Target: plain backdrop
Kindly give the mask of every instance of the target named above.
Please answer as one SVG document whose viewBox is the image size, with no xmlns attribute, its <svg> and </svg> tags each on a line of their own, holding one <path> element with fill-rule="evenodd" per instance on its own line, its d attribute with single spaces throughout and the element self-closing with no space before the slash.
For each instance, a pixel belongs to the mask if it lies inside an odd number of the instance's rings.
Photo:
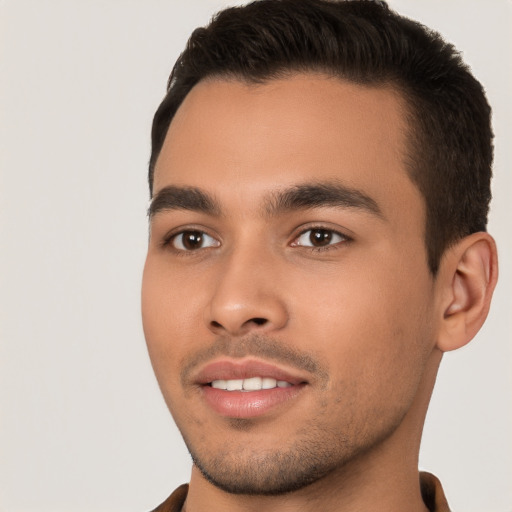
<svg viewBox="0 0 512 512">
<path fill-rule="evenodd" d="M 141 512 L 157 505 L 179 484 L 189 479 L 190 461 L 155 382 L 145 348 L 140 318 L 139 291 L 146 244 L 148 195 L 146 181 L 150 126 L 153 113 L 164 94 L 168 74 L 192 29 L 207 22 L 212 13 L 228 3 L 220 0 L 0 0 L 0 305 L 0 512 Z M 512 4 L 511 0 L 390 0 L 390 6 L 439 30 L 449 41 L 455 43 L 486 88 L 493 108 L 496 142 L 494 200 L 489 229 L 498 241 L 502 273 L 490 317 L 478 337 L 464 349 L 445 355 L 426 424 L 420 465 L 440 476 L 453 510 L 469 512 L 512 512 L 512 252 L 511 179 Z"/>
</svg>

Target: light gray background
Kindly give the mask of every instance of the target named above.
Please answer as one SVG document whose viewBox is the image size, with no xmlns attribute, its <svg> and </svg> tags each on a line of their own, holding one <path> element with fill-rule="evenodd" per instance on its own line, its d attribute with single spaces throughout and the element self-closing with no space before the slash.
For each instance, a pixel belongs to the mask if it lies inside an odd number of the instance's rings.
<svg viewBox="0 0 512 512">
<path fill-rule="evenodd" d="M 146 175 L 151 117 L 163 94 L 168 73 L 192 29 L 207 22 L 213 12 L 227 3 L 220 0 L 6 0 L 0 3 L 0 209 L 0 335 L 0 512 L 143 511 L 154 507 L 177 485 L 189 479 L 190 461 L 157 388 L 144 345 L 139 308 L 139 291 L 147 234 L 145 213 L 148 203 Z M 512 8 L 511 0 L 390 0 L 392 7 L 437 29 L 462 50 L 477 77 L 485 84 L 494 112 L 496 143 L 494 201 L 490 227 L 499 244 L 502 274 L 488 323 L 468 348 L 445 356 L 427 421 L 421 455 L 421 466 L 440 476 L 453 509 L 468 512 L 503 512 L 512 510 L 512 272 L 511 172 Z"/>
</svg>

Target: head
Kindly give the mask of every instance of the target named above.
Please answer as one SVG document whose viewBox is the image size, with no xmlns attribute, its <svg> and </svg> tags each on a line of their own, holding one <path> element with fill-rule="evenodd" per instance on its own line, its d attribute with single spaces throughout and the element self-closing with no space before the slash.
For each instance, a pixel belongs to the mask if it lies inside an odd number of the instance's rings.
<svg viewBox="0 0 512 512">
<path fill-rule="evenodd" d="M 143 285 L 143 322 L 150 355 L 162 392 L 194 459 L 196 475 L 229 492 L 245 494 L 283 494 L 335 477 L 347 481 L 388 470 L 391 464 L 415 467 L 423 422 L 442 352 L 463 345 L 475 334 L 485 318 L 496 277 L 496 252 L 491 238 L 485 232 L 492 150 L 488 107 L 481 88 L 450 45 L 424 27 L 396 15 L 380 2 L 351 2 L 266 0 L 221 12 L 207 28 L 196 30 L 171 74 L 168 93 L 155 115 L 149 180 L 153 198 L 150 210 L 151 234 Z"/>
</svg>

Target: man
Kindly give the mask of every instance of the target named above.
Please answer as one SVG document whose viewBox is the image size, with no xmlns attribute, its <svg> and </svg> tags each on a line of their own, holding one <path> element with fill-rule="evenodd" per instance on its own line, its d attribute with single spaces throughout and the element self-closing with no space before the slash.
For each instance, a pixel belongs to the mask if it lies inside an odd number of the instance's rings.
<svg viewBox="0 0 512 512">
<path fill-rule="evenodd" d="M 151 233 L 143 283 L 143 321 L 149 352 L 161 390 L 194 460 L 190 485 L 179 488 L 156 511 L 314 510 L 449 511 L 440 483 L 431 474 L 418 474 L 418 452 L 425 415 L 443 352 L 457 349 L 470 341 L 485 321 L 497 276 L 496 244 L 486 230 L 492 155 L 491 113 L 482 89 L 453 48 L 433 32 L 390 11 L 382 1 L 264 0 L 221 12 L 208 27 L 196 30 L 173 70 L 167 94 L 154 117 L 149 177 L 152 200 L 149 212 Z"/>
</svg>

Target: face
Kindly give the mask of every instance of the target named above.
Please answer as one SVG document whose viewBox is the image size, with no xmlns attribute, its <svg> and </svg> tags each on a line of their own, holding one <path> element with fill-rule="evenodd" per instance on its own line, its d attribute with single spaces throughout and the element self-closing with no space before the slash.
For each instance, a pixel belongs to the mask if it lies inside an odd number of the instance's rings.
<svg viewBox="0 0 512 512">
<path fill-rule="evenodd" d="M 189 93 L 171 124 L 156 166 L 150 240 L 144 275 L 142 301 L 144 328 L 152 364 L 165 399 L 201 474 L 220 488 L 237 493 L 275 494 L 299 488 L 349 466 L 362 454 L 376 452 L 407 418 L 423 384 L 422 377 L 434 345 L 432 314 L 434 287 L 428 269 L 424 242 L 425 204 L 406 173 L 405 160 L 407 132 L 404 107 L 399 95 L 390 89 L 364 87 L 317 75 L 299 75 L 258 85 L 220 80 L 201 82 Z"/>
</svg>

